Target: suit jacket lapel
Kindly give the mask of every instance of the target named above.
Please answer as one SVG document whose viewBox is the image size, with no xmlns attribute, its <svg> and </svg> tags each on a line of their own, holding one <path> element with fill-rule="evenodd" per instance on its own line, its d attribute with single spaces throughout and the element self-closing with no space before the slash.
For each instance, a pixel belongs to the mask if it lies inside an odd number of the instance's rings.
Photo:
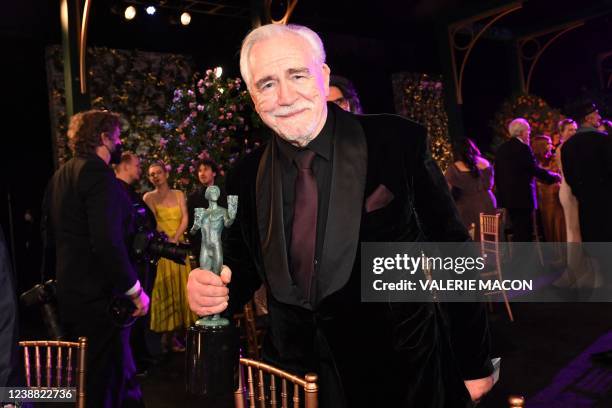
<svg viewBox="0 0 612 408">
<path fill-rule="evenodd" d="M 282 198 L 282 185 L 279 165 L 277 161 L 277 149 L 276 142 L 272 139 L 268 144 L 263 153 L 259 163 L 256 181 L 256 197 L 257 219 L 263 263 L 266 279 L 273 295 L 278 301 L 308 308 L 308 303 L 301 296 L 291 277 L 288 265 L 286 241 L 284 234 Z"/>
<path fill-rule="evenodd" d="M 359 235 L 367 171 L 367 144 L 363 129 L 359 122 L 351 115 L 339 109 L 335 109 L 336 123 L 334 135 L 333 167 L 326 229 L 320 265 L 318 273 L 316 302 L 319 303 L 326 297 L 345 286 L 351 276 L 359 243 Z M 336 108 L 332 105 L 328 105 L 332 109 Z"/>
</svg>

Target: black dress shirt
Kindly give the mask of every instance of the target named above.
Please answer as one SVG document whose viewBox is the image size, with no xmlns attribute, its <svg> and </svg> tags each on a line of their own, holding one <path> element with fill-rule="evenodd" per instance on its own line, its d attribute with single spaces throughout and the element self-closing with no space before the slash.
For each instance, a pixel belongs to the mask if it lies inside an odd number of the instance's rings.
<svg viewBox="0 0 612 408">
<path fill-rule="evenodd" d="M 318 200 L 317 223 L 315 254 L 315 268 L 314 279 L 311 294 L 316 294 L 315 286 L 319 269 L 319 261 L 324 243 L 325 231 L 330 195 L 331 181 L 333 165 L 333 143 L 335 120 L 333 111 L 329 108 L 326 122 L 320 133 L 304 148 L 299 148 L 276 136 L 276 142 L 279 148 L 279 160 L 281 171 L 283 206 L 283 218 L 289 266 L 291 263 L 290 255 L 292 224 L 294 212 L 295 186 L 298 171 L 294 159 L 300 150 L 307 149 L 314 151 L 316 155 L 313 161 L 313 172 L 318 186 Z"/>
</svg>

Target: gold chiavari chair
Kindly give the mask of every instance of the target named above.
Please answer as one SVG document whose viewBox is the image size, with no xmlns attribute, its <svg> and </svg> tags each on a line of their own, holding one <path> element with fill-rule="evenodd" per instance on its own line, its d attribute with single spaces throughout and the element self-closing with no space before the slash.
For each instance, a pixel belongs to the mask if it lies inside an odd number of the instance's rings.
<svg viewBox="0 0 612 408">
<path fill-rule="evenodd" d="M 80 337 L 77 342 L 43 340 L 37 341 L 22 341 L 18 344 L 23 348 L 24 356 L 24 364 L 27 387 L 76 387 L 76 408 L 85 408 L 86 354 L 88 340 L 84 337 Z M 31 366 L 31 359 L 34 359 L 34 367 Z M 43 353 L 45 358 L 45 365 L 42 361 Z"/>
<path fill-rule="evenodd" d="M 255 310 L 254 303 L 252 300 L 245 304 L 242 313 L 237 313 L 233 316 L 237 327 L 240 331 L 240 337 L 242 344 L 246 345 L 246 353 L 249 358 L 260 359 L 263 338 L 265 334 L 265 328 L 258 327 Z"/>
<path fill-rule="evenodd" d="M 240 358 L 238 378 L 239 385 L 234 394 L 235 398 L 235 408 L 247 408 L 247 399 L 245 395 L 244 376 L 244 367 L 247 372 L 247 382 L 248 408 L 264 408 L 269 407 L 274 408 L 278 407 L 285 408 L 318 408 L 318 397 L 317 374 L 306 374 L 304 378 L 294 375 L 264 363 L 246 358 Z M 300 398 L 303 390 L 303 404 Z M 265 389 L 268 384 L 268 390 Z"/>
<path fill-rule="evenodd" d="M 502 251 L 500 248 L 501 222 L 501 214 L 488 215 L 480 212 L 480 242 L 482 255 L 490 259 L 492 254 L 495 258 L 495 270 L 484 272 L 479 275 L 484 278 L 494 277 L 501 282 L 502 280 L 502 270 L 501 265 Z M 512 312 L 506 292 L 503 289 L 499 291 L 494 291 L 486 293 L 487 296 L 492 296 L 501 293 L 511 322 L 514 321 Z"/>
</svg>

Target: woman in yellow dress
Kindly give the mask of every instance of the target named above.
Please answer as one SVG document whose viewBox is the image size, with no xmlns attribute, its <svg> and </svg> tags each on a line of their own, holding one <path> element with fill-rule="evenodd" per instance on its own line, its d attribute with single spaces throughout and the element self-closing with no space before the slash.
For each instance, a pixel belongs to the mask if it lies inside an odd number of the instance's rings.
<svg viewBox="0 0 612 408">
<path fill-rule="evenodd" d="M 164 333 L 162 337 L 162 346 L 167 350 L 184 351 L 183 339 L 185 334 L 185 329 L 195 321 L 195 316 L 189 309 L 185 293 L 189 270 L 187 266 L 181 265 L 164 258 L 160 258 L 151 298 L 150 318 L 152 331 Z M 183 235 L 188 225 L 188 214 L 185 196 L 182 191 L 171 189 L 168 183 L 168 171 L 163 163 L 157 162 L 149 166 L 148 173 L 149 179 L 155 188 L 154 190 L 145 194 L 143 199 L 155 215 L 158 229 L 168 236 L 169 242 L 176 243 L 183 241 Z"/>
</svg>

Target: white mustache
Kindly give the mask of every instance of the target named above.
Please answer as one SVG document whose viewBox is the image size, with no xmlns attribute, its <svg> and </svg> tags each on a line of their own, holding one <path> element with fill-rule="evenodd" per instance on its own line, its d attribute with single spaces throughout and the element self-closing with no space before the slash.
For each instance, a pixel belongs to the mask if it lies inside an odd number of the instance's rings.
<svg viewBox="0 0 612 408">
<path fill-rule="evenodd" d="M 305 102 L 289 106 L 281 106 L 270 113 L 274 116 L 288 116 L 305 109 L 310 109 L 314 106 L 312 103 Z"/>
</svg>

